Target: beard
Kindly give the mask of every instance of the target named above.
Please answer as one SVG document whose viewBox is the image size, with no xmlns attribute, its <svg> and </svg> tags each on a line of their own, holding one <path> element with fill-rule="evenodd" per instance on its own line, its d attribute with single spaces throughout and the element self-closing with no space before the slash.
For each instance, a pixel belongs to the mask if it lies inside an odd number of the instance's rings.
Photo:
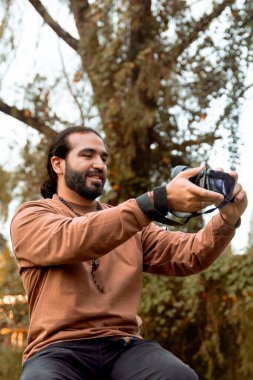
<svg viewBox="0 0 253 380">
<path fill-rule="evenodd" d="M 72 190 L 81 196 L 89 200 L 94 200 L 102 194 L 106 178 L 103 172 L 99 170 L 77 171 L 71 168 L 71 167 L 66 161 L 64 180 L 65 180 L 65 184 L 68 188 Z M 87 184 L 87 178 L 93 175 L 98 175 L 102 178 L 102 182 L 95 182 L 89 186 Z"/>
</svg>

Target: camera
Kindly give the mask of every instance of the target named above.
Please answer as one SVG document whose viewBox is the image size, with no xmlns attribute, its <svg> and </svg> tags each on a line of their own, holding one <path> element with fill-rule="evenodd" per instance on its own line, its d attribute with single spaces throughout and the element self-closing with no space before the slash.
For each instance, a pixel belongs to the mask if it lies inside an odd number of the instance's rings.
<svg viewBox="0 0 253 380">
<path fill-rule="evenodd" d="M 228 203 L 233 202 L 233 198 L 232 194 L 234 189 L 235 183 L 234 178 L 227 173 L 213 170 L 208 168 L 209 169 L 203 169 L 197 175 L 188 179 L 194 184 L 205 189 L 220 193 L 224 196 L 224 200 L 219 207 L 220 209 Z M 171 180 L 178 174 L 183 171 L 190 169 L 190 167 L 186 166 L 182 166 L 180 165 L 173 168 L 171 172 Z"/>
</svg>

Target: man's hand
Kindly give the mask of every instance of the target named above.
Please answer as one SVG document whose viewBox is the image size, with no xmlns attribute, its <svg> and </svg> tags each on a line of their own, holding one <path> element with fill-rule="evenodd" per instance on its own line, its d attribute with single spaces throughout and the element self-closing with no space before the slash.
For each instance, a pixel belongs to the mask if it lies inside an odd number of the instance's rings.
<svg viewBox="0 0 253 380">
<path fill-rule="evenodd" d="M 222 202 L 224 198 L 222 194 L 204 189 L 192 183 L 189 178 L 196 176 L 204 167 L 199 167 L 180 172 L 173 180 L 172 180 L 166 185 L 168 205 L 169 209 L 182 212 L 191 212 L 198 211 L 208 206 L 213 205 L 217 206 Z M 247 196 L 241 185 L 237 182 L 238 176 L 236 172 L 230 172 L 229 174 L 235 179 L 235 185 L 233 193 L 234 199 L 232 202 L 223 207 L 220 211 L 222 217 L 226 222 L 232 226 L 235 226 L 238 220 L 245 210 L 247 206 Z M 224 171 L 220 168 L 216 170 Z"/>
<path fill-rule="evenodd" d="M 205 167 L 199 167 L 197 168 L 189 169 L 181 172 L 173 179 L 166 185 L 168 205 L 169 209 L 176 211 L 187 212 L 194 212 L 202 209 L 213 204 L 220 204 L 224 198 L 222 194 L 204 189 L 192 183 L 189 178 L 196 176 Z"/>
<path fill-rule="evenodd" d="M 246 192 L 243 190 L 242 185 L 237 182 L 238 178 L 238 176 L 236 172 L 230 172 L 229 174 L 233 177 L 235 181 L 235 185 L 233 193 L 233 202 L 230 203 L 223 207 L 220 211 L 220 213 L 222 217 L 226 222 L 232 226 L 235 226 L 240 217 L 244 212 L 246 208 L 248 203 L 247 196 Z"/>
</svg>

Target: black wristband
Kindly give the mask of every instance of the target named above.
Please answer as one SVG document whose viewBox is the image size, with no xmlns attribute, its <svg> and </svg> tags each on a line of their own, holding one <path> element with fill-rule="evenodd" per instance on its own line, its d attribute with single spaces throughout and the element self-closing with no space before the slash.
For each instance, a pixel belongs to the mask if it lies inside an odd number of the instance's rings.
<svg viewBox="0 0 253 380">
<path fill-rule="evenodd" d="M 136 198 L 137 203 L 143 213 L 153 220 L 160 223 L 173 226 L 177 226 L 182 225 L 182 224 L 167 218 L 157 210 L 154 208 L 147 193 L 144 194 Z"/>
<path fill-rule="evenodd" d="M 154 208 L 158 211 L 164 216 L 169 212 L 167 200 L 167 193 L 165 185 L 160 187 L 157 187 L 153 189 L 154 199 Z"/>
</svg>

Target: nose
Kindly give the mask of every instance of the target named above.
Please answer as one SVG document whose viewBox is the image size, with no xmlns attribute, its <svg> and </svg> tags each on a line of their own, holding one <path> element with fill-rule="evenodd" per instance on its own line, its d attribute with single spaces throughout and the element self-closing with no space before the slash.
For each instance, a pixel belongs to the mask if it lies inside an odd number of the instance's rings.
<svg viewBox="0 0 253 380">
<path fill-rule="evenodd" d="M 93 165 L 92 164 L 93 168 L 101 171 L 104 172 L 104 171 L 106 167 L 106 165 L 102 158 L 99 156 L 97 156 L 94 158 Z"/>
</svg>

